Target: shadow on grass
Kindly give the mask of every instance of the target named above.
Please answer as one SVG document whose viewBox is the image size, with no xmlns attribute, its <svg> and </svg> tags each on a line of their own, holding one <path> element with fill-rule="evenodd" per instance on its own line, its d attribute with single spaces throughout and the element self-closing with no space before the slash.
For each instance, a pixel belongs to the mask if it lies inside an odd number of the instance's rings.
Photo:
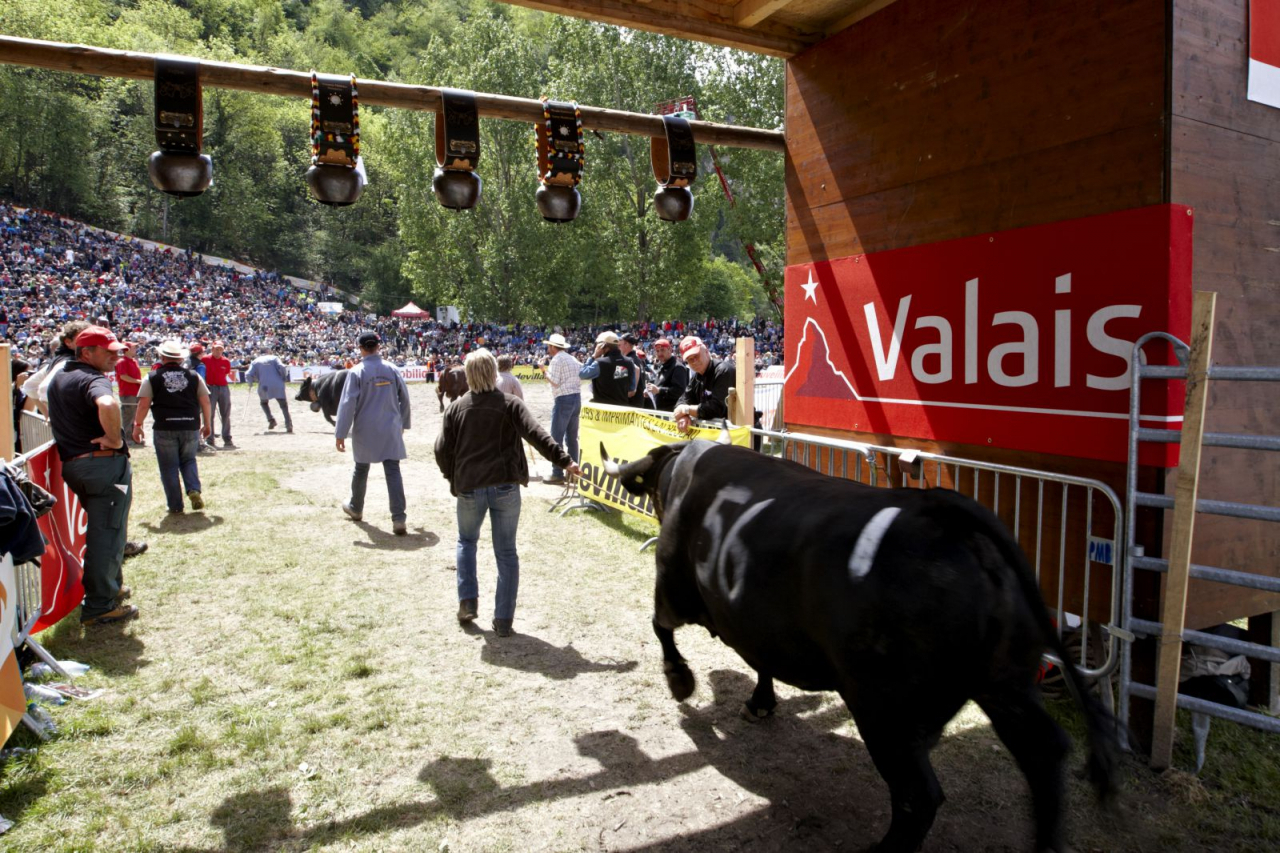
<svg viewBox="0 0 1280 853">
<path fill-rule="evenodd" d="M 638 664 L 635 660 L 606 663 L 599 663 L 586 658 L 570 644 L 562 648 L 527 634 L 517 632 L 508 638 L 498 638 L 494 633 L 479 631 L 484 636 L 484 644 L 481 650 L 481 661 L 488 664 L 520 671 L 541 674 L 553 680 L 568 680 L 585 673 L 600 672 L 624 673 L 634 670 Z"/>
<path fill-rule="evenodd" d="M 357 547 L 371 549 L 397 551 L 409 551 L 435 547 L 439 542 L 439 536 L 433 532 L 418 527 L 406 535 L 398 536 L 393 533 L 381 529 L 366 521 L 353 522 L 369 537 L 369 542 L 354 540 L 353 544 Z"/>
<path fill-rule="evenodd" d="M 149 662 L 142 656 L 146 645 L 134 634 L 138 621 L 132 620 L 85 627 L 75 618 L 69 616 L 36 637 L 40 643 L 58 660 L 73 660 L 90 665 L 108 674 L 133 674 Z M 145 619 L 145 613 L 141 613 L 139 619 Z"/>
<path fill-rule="evenodd" d="M 293 827 L 289 793 L 281 786 L 233 795 L 214 811 L 210 822 L 224 831 L 224 847 L 200 853 L 233 853 L 275 849 L 283 845 L 305 849 L 444 820 L 458 821 L 517 810 L 528 804 L 611 792 L 605 799 L 632 795 L 631 788 L 658 784 L 711 767 L 753 793 L 769 801 L 771 806 L 713 830 L 666 840 L 650 849 L 725 849 L 724 839 L 734 837 L 737 850 L 761 838 L 761 849 L 787 850 L 799 840 L 810 840 L 827 850 L 852 842 L 851 850 L 878 837 L 876 827 L 887 822 L 887 796 L 849 798 L 877 778 L 868 756 L 847 738 L 826 732 L 798 714 L 818 708 L 823 698 L 814 694 L 782 700 L 778 708 L 779 717 L 757 725 L 741 720 L 736 712 L 755 685 L 752 679 L 738 672 L 713 672 L 709 680 L 716 698 L 710 708 L 685 708 L 681 725 L 696 749 L 655 759 L 643 752 L 634 737 L 614 729 L 587 733 L 574 739 L 578 753 L 599 763 L 599 770 L 576 777 L 536 781 L 504 788 L 493 775 L 491 759 L 442 756 L 425 765 L 417 778 L 435 794 L 432 800 L 381 807 L 347 819 L 329 821 L 304 830 Z M 806 755 L 830 754 L 833 749 L 847 754 L 859 772 L 837 785 L 815 783 Z M 175 853 L 196 853 L 196 848 L 166 848 Z"/>
<path fill-rule="evenodd" d="M 33 751 L 24 756 L 0 764 L 0 771 L 3 775 L 3 784 L 0 788 L 0 815 L 16 824 L 21 821 L 23 814 L 45 796 L 48 790 L 50 771 L 40 765 L 39 759 L 35 751 L 41 742 L 32 735 L 30 739 L 16 737 L 9 741 L 9 746 L 25 746 Z M 23 728 L 21 732 L 29 732 Z"/>
<path fill-rule="evenodd" d="M 656 523 L 649 524 L 636 517 L 617 511 L 596 511 L 590 516 L 603 525 L 615 531 L 636 543 L 637 547 L 658 534 L 659 527 Z"/>
<path fill-rule="evenodd" d="M 163 533 L 181 535 L 201 532 L 223 524 L 224 517 L 216 515 L 208 515 L 203 512 L 167 513 L 158 524 L 148 521 L 142 524 L 148 533 L 153 534 Z"/>
</svg>

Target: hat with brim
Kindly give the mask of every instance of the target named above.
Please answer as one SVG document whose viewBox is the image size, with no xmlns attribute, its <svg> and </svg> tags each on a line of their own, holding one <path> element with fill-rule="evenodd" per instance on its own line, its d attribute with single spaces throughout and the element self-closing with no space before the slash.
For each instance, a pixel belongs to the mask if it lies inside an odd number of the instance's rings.
<svg viewBox="0 0 1280 853">
<path fill-rule="evenodd" d="M 618 335 L 611 331 L 604 331 L 599 334 L 596 339 L 596 343 L 612 344 L 616 345 L 619 341 Z"/>
<path fill-rule="evenodd" d="M 547 337 L 547 345 L 556 347 L 562 350 L 566 350 L 569 348 L 569 344 L 562 334 L 554 333 Z"/>
<path fill-rule="evenodd" d="M 171 358 L 180 359 L 186 357 L 187 351 L 179 341 L 175 340 L 166 340 L 158 347 L 158 354 L 164 358 Z"/>
<path fill-rule="evenodd" d="M 681 342 L 679 348 L 679 352 L 682 357 L 686 357 L 693 351 L 703 347 L 703 342 L 695 336 L 686 336 Z"/>
<path fill-rule="evenodd" d="M 125 347 L 108 328 L 97 326 L 89 326 L 77 334 L 73 345 L 78 348 L 89 347 L 101 347 L 116 352 L 122 351 Z"/>
</svg>

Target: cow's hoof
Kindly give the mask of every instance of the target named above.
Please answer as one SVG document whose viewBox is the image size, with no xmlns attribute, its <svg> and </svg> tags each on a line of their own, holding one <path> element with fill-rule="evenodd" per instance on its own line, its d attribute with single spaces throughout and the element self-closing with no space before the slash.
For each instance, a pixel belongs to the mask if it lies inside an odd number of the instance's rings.
<svg viewBox="0 0 1280 853">
<path fill-rule="evenodd" d="M 695 677 L 685 662 L 679 662 L 664 662 L 664 670 L 671 695 L 678 701 L 683 701 L 689 698 L 695 690 Z"/>
<path fill-rule="evenodd" d="M 767 708 L 763 707 L 754 707 L 749 700 L 743 704 L 741 711 L 741 716 L 746 720 L 753 723 L 772 716 L 775 710 L 771 707 Z"/>
</svg>

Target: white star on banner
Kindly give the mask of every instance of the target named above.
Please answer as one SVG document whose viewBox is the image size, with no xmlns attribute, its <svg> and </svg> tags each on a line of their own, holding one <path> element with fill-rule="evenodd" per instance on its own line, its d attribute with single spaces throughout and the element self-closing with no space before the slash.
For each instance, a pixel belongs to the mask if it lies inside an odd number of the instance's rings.
<svg viewBox="0 0 1280 853">
<path fill-rule="evenodd" d="M 815 290 L 818 286 L 818 282 L 814 280 L 813 271 L 811 267 L 808 276 L 808 281 L 800 286 L 805 292 L 805 300 L 811 300 L 817 302 L 815 294 Z"/>
</svg>

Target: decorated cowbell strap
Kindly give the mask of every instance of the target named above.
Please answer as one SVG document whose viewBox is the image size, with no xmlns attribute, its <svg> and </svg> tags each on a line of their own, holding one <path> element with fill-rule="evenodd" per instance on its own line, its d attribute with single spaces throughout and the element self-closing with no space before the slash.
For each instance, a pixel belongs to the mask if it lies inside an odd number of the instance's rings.
<svg viewBox="0 0 1280 853">
<path fill-rule="evenodd" d="M 359 144 L 360 138 L 356 81 L 354 76 L 319 75 L 312 70 L 312 164 L 343 166 L 355 169 L 359 156 Z"/>
<path fill-rule="evenodd" d="M 155 134 L 160 150 L 167 154 L 201 154 L 203 119 L 199 62 L 179 58 L 157 57 L 154 64 L 155 84 Z"/>
<path fill-rule="evenodd" d="M 445 170 L 475 171 L 480 155 L 480 139 L 477 107 L 474 92 L 446 88 L 441 90 L 442 112 L 437 113 L 435 125 L 436 145 L 435 150 L 437 165 Z"/>
<path fill-rule="evenodd" d="M 539 178 L 543 184 L 573 187 L 580 183 L 585 151 L 580 110 L 576 103 L 553 101 L 543 98 L 544 123 L 537 135 L 537 143 L 539 166 Z"/>
<path fill-rule="evenodd" d="M 651 138 L 651 160 L 654 173 L 659 185 L 665 187 L 687 187 L 693 183 L 697 175 L 696 153 L 692 130 L 686 119 L 668 115 L 663 117 L 665 136 Z"/>
</svg>

